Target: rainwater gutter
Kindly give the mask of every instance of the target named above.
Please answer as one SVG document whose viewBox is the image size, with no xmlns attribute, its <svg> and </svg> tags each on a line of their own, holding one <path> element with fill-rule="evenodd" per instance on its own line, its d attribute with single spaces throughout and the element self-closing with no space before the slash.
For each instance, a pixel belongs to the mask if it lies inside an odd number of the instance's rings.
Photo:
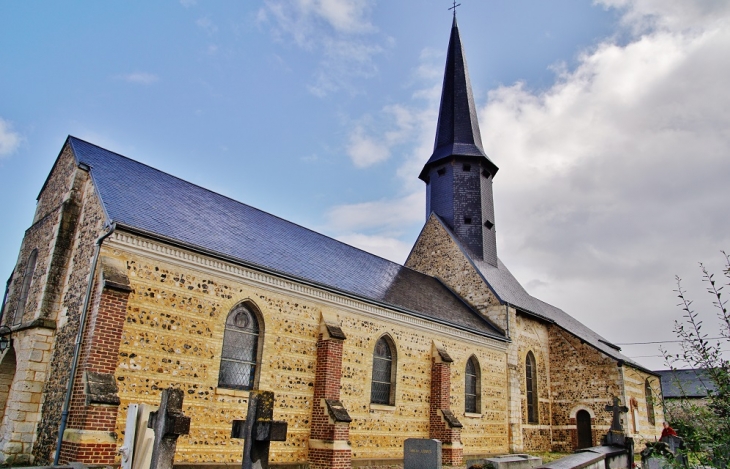
<svg viewBox="0 0 730 469">
<path fill-rule="evenodd" d="M 70 403 L 77 369 L 80 357 L 80 352 L 88 314 L 89 304 L 94 282 L 96 269 L 101 248 L 103 241 L 115 231 L 117 223 L 113 222 L 109 227 L 108 231 L 99 237 L 96 241 L 96 246 L 89 275 L 89 279 L 82 309 L 78 332 L 75 343 L 71 369 L 64 402 L 62 410 L 56 449 L 53 465 L 57 466 L 59 462 L 63 437 L 67 425 Z"/>
</svg>

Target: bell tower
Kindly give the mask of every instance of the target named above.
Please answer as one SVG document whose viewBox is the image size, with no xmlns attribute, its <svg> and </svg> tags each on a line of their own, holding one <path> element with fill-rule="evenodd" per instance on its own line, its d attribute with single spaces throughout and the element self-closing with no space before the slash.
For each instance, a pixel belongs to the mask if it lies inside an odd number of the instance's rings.
<svg viewBox="0 0 730 469">
<path fill-rule="evenodd" d="M 432 212 L 439 216 L 453 231 L 459 240 L 470 249 L 471 254 L 496 267 L 497 263 L 496 238 L 492 182 L 498 168 L 486 155 L 483 148 L 466 61 L 455 16 L 454 15 L 447 55 L 434 151 L 418 177 L 427 184 L 426 201 L 427 219 Z"/>
</svg>

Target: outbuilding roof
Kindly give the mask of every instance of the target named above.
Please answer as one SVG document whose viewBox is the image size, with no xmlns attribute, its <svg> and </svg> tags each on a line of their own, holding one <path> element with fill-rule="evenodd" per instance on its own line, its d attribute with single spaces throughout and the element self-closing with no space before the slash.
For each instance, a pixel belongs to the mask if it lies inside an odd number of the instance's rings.
<svg viewBox="0 0 730 469">
<path fill-rule="evenodd" d="M 713 391 L 716 389 L 706 370 L 696 369 L 683 369 L 679 370 L 663 370 L 655 372 L 661 377 L 662 392 L 664 399 L 683 398 L 706 398 L 708 395 L 708 390 Z"/>
<path fill-rule="evenodd" d="M 119 228 L 181 244 L 189 248 L 225 258 L 251 267 L 269 271 L 372 302 L 398 309 L 409 314 L 479 334 L 505 340 L 504 335 L 438 280 L 224 196 L 70 135 L 67 140 L 78 163 L 88 165 L 91 177 L 110 223 L 115 222 Z"/>
</svg>

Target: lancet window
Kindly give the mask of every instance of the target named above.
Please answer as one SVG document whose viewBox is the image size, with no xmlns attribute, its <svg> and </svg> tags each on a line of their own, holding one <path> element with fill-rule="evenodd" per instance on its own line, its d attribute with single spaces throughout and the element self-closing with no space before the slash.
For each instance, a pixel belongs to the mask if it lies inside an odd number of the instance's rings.
<svg viewBox="0 0 730 469">
<path fill-rule="evenodd" d="M 220 366 L 219 379 L 218 383 L 219 387 L 243 390 L 249 390 L 255 388 L 258 369 L 260 362 L 260 348 L 263 332 L 260 327 L 256 312 L 252 304 L 242 303 L 234 307 L 228 315 L 226 320 Z"/>
<path fill-rule="evenodd" d="M 527 412 L 527 417 L 528 423 L 538 423 L 538 396 L 536 360 L 531 350 L 527 355 L 525 363 L 526 379 L 526 390 Z"/>
<path fill-rule="evenodd" d="M 371 391 L 371 402 L 376 404 L 395 405 L 395 389 L 396 367 L 397 361 L 395 346 L 389 336 L 382 336 L 376 343 L 373 355 L 373 365 Z"/>
<path fill-rule="evenodd" d="M 465 372 L 465 412 L 472 413 L 477 413 L 481 412 L 480 391 L 480 367 L 476 357 L 472 356 L 467 362 Z"/>
</svg>

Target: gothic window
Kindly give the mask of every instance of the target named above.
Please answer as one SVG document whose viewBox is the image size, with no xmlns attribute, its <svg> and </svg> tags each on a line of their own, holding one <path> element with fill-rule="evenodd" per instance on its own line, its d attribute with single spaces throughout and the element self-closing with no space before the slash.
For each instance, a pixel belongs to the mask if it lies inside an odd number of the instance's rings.
<svg viewBox="0 0 730 469">
<path fill-rule="evenodd" d="M 525 364 L 526 376 L 526 389 L 527 411 L 527 417 L 528 423 L 538 423 L 538 401 L 537 378 L 536 362 L 533 354 L 530 350 L 527 355 Z"/>
<path fill-rule="evenodd" d="M 373 366 L 371 390 L 371 403 L 389 405 L 395 405 L 396 353 L 394 344 L 389 336 L 382 336 L 376 343 L 373 356 Z"/>
<path fill-rule="evenodd" d="M 16 309 L 14 319 L 14 324 L 17 325 L 21 323 L 24 315 L 30 287 L 31 285 L 34 272 L 36 266 L 38 250 L 34 248 L 28 258 L 22 283 L 21 290 Z"/>
<path fill-rule="evenodd" d="M 467 362 L 465 373 L 465 412 L 470 413 L 481 413 L 480 398 L 481 393 L 480 378 L 480 367 L 476 357 L 472 356 Z"/>
<path fill-rule="evenodd" d="M 228 315 L 226 320 L 220 366 L 218 387 L 243 390 L 249 390 L 255 387 L 260 355 L 260 346 L 263 336 L 253 305 L 243 303 L 234 307 Z"/>
<path fill-rule="evenodd" d="M 651 386 L 649 379 L 645 379 L 645 394 L 647 409 L 647 414 L 648 420 L 651 425 L 655 425 L 654 399 Z"/>
</svg>

